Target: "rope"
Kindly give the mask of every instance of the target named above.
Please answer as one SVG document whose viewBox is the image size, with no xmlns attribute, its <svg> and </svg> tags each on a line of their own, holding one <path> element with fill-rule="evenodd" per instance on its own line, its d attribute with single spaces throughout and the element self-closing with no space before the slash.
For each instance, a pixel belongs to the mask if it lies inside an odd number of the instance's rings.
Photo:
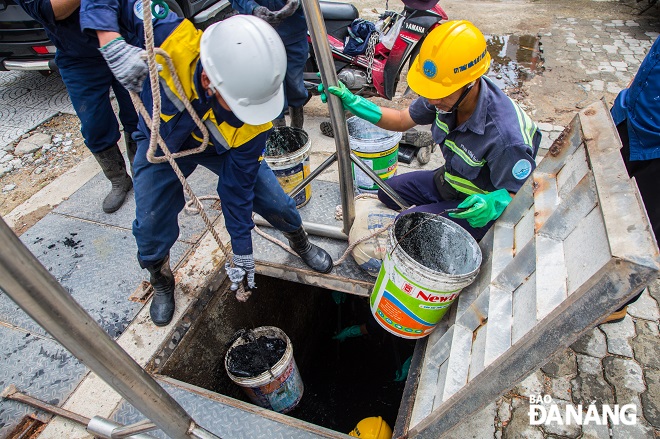
<svg viewBox="0 0 660 439">
<path fill-rule="evenodd" d="M 151 0 L 142 0 L 143 8 L 143 18 L 145 38 L 145 46 L 147 54 L 147 63 L 149 70 L 150 85 L 153 99 L 152 115 L 161 115 L 161 101 L 158 68 L 155 58 L 156 53 L 163 56 L 172 76 L 175 87 L 185 107 L 200 130 L 203 136 L 203 141 L 200 147 L 175 154 L 171 153 L 167 145 L 160 135 L 160 117 L 151 118 L 139 97 L 136 93 L 131 92 L 131 98 L 135 106 L 143 117 L 146 123 L 150 126 L 151 134 L 147 158 L 152 163 L 169 162 L 182 185 L 185 193 L 196 208 L 210 233 L 224 254 L 226 260 L 233 268 L 233 259 L 229 250 L 223 243 L 206 212 L 199 198 L 197 198 L 175 160 L 176 158 L 197 153 L 205 150 L 208 144 L 209 136 L 208 131 L 193 108 L 185 93 L 170 57 L 164 50 L 154 47 L 153 25 L 151 7 Z M 241 282 L 236 293 L 236 299 L 244 303 L 249 297 L 251 292 L 245 289 Z M 163 152 L 165 157 L 154 157 L 158 145 Z"/>
</svg>

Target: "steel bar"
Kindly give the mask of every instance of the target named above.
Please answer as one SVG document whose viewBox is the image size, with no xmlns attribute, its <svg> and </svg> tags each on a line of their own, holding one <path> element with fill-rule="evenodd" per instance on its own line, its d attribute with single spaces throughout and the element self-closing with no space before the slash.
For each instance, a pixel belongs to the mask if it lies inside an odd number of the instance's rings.
<svg viewBox="0 0 660 439">
<path fill-rule="evenodd" d="M 78 414 L 47 403 L 38 399 L 32 397 L 21 392 L 12 384 L 4 390 L 1 396 L 5 398 L 9 399 L 29 405 L 50 413 L 60 416 L 86 426 L 89 423 L 90 419 Z"/>
<path fill-rule="evenodd" d="M 348 240 L 348 236 L 339 228 L 337 227 L 319 223 L 303 222 L 304 229 L 308 234 L 341 240 Z M 269 222 L 259 215 L 255 215 L 253 220 L 256 225 L 260 226 L 273 227 Z"/>
<path fill-rule="evenodd" d="M 390 186 L 383 180 L 370 168 L 355 154 L 351 151 L 350 156 L 352 162 L 373 180 L 375 184 L 379 186 L 397 205 L 403 209 L 406 209 L 410 207 L 396 192 L 392 190 Z"/>
<path fill-rule="evenodd" d="M 315 178 L 322 172 L 331 165 L 337 160 L 337 153 L 335 152 L 316 168 L 305 178 L 295 187 L 287 194 L 293 198 L 309 184 Z"/>
<path fill-rule="evenodd" d="M 90 432 L 107 439 L 123 438 L 134 439 L 153 439 L 153 436 L 138 434 L 145 431 L 149 431 L 157 428 L 154 424 L 147 420 L 141 422 L 133 425 L 124 427 L 112 421 L 96 416 L 92 419 L 83 416 L 65 409 L 52 405 L 38 399 L 32 397 L 21 392 L 12 384 L 5 389 L 0 396 L 35 407 L 41 410 L 70 420 L 78 423 L 88 428 Z M 99 432 L 94 430 L 95 425 L 97 426 L 102 425 L 103 431 L 107 430 L 107 434 L 99 434 Z M 134 428 L 139 424 L 143 426 L 138 430 Z M 144 428 L 148 423 L 151 427 L 148 430 Z"/>
<path fill-rule="evenodd" d="M 336 147 L 339 172 L 339 179 L 343 216 L 343 231 L 347 236 L 355 218 L 354 192 L 351 168 L 349 140 L 342 101 L 337 97 L 328 92 L 328 103 Z M 327 86 L 338 85 L 338 81 L 330 48 L 328 43 L 325 25 L 318 0 L 302 0 L 309 32 L 319 68 L 322 82 Z"/>
<path fill-rule="evenodd" d="M 113 439 L 120 439 L 128 437 L 136 434 L 149 432 L 154 430 L 158 428 L 154 423 L 147 419 L 145 419 L 132 424 L 115 428 L 112 432 L 111 437 Z"/>
<path fill-rule="evenodd" d="M 170 437 L 175 439 L 187 437 L 192 420 L 182 407 L 103 330 L 97 323 L 71 296 L 18 238 L 2 219 L 0 225 L 0 288 L 37 323 L 138 410 L 153 422 Z"/>
</svg>

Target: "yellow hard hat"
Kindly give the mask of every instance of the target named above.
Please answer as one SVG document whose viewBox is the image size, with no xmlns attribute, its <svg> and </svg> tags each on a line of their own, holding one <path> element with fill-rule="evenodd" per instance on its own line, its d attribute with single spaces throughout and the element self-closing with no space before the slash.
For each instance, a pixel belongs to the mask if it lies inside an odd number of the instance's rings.
<svg viewBox="0 0 660 439">
<path fill-rule="evenodd" d="M 349 436 L 365 439 L 392 439 L 392 430 L 388 424 L 379 416 L 377 417 L 369 417 L 361 420 L 354 429 L 349 434 Z"/>
<path fill-rule="evenodd" d="M 422 44 L 419 54 L 409 70 L 407 77 L 408 84 L 418 95 L 431 99 L 439 99 L 447 96 L 480 77 L 488 71 L 491 59 L 487 49 L 485 37 L 472 23 L 463 20 L 447 21 L 431 31 Z"/>
</svg>

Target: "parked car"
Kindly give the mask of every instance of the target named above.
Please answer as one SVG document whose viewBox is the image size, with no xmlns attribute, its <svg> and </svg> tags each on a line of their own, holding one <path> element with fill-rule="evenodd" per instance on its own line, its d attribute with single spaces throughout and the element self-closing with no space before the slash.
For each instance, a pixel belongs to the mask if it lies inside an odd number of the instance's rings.
<svg viewBox="0 0 660 439">
<path fill-rule="evenodd" d="M 54 60 L 56 48 L 50 41 L 41 25 L 35 21 L 13 0 L 0 0 L 0 71 L 17 70 L 28 70 L 48 72 L 57 70 Z M 188 18 L 199 28 L 203 29 L 213 22 L 221 20 L 232 11 L 228 0 L 167 0 L 170 9 L 179 15 Z"/>
<path fill-rule="evenodd" d="M 0 0 L 0 71 L 13 70 L 34 70 L 41 71 L 56 70 L 54 59 L 56 48 L 50 41 L 41 25 L 35 21 L 13 0 Z"/>
</svg>

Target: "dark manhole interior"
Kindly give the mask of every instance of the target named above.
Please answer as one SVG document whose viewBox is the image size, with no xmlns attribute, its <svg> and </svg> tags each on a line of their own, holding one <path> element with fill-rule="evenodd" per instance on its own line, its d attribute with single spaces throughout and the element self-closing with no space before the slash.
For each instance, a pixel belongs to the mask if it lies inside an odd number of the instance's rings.
<svg viewBox="0 0 660 439">
<path fill-rule="evenodd" d="M 216 293 L 158 372 L 162 374 L 190 384 L 246 402 L 250 402 L 239 386 L 232 382 L 225 371 L 224 358 L 233 336 L 238 330 L 263 326 L 275 326 L 284 331 L 292 342 L 294 357 L 304 384 L 304 393 L 298 406 L 286 415 L 343 433 L 350 432 L 361 419 L 372 416 L 381 416 L 393 428 L 406 382 L 394 382 L 397 371 L 414 350 L 414 341 L 395 337 L 378 327 L 370 313 L 367 298 L 329 291 L 325 289 L 258 275 L 256 288 L 246 303 L 237 302 L 225 284 Z M 331 338 L 346 326 L 368 324 L 368 335 L 339 342 Z"/>
</svg>

